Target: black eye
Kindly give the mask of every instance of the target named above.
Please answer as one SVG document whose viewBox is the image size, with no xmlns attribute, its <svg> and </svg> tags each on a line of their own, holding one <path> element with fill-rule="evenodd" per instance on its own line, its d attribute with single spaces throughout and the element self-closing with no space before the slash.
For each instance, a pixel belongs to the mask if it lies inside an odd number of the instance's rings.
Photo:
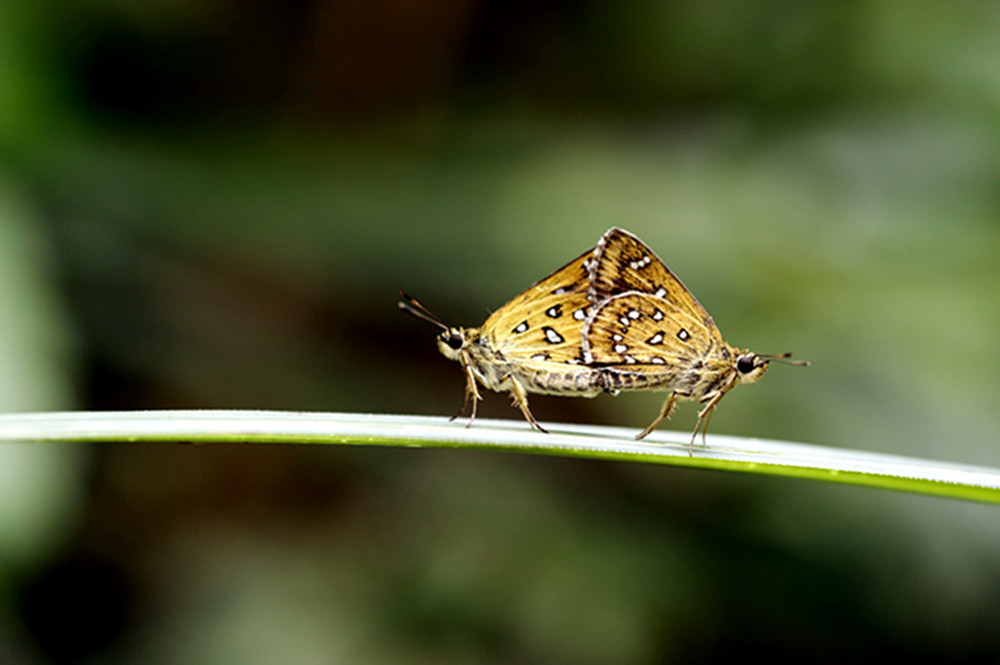
<svg viewBox="0 0 1000 665">
<path fill-rule="evenodd" d="M 454 350 L 460 350 L 464 343 L 464 339 L 462 335 L 456 332 L 449 332 L 451 331 L 440 334 L 442 341 Z"/>
<path fill-rule="evenodd" d="M 756 366 L 754 360 L 754 356 L 745 355 L 739 357 L 736 364 L 737 370 L 742 374 L 746 374 L 754 370 Z"/>
</svg>

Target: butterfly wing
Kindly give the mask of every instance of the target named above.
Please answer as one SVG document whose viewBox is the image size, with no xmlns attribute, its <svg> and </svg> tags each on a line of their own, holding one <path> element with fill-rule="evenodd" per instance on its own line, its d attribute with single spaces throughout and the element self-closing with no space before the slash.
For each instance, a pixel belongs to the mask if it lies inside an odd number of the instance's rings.
<svg viewBox="0 0 1000 665">
<path fill-rule="evenodd" d="M 693 295 L 652 250 L 640 240 L 628 232 L 617 228 L 612 228 L 605 233 L 594 250 L 594 260 L 589 264 L 589 295 L 593 304 L 598 305 L 611 296 L 632 292 L 639 292 L 664 301 L 669 304 L 671 310 L 683 313 L 686 317 L 683 325 L 688 325 L 687 318 L 697 319 L 714 343 L 722 343 L 722 337 L 711 317 Z"/>
<path fill-rule="evenodd" d="M 488 337 L 494 349 L 498 350 L 508 360 L 521 363 L 534 362 L 579 364 L 582 360 L 581 345 L 581 329 L 590 309 L 588 294 L 588 268 L 593 252 L 588 251 L 529 288 L 493 313 L 482 326 L 482 333 Z"/>
<path fill-rule="evenodd" d="M 617 365 L 649 365 L 648 371 L 654 371 L 655 366 L 676 367 L 695 366 L 699 362 L 719 354 L 729 354 L 728 346 L 718 338 L 713 325 L 711 330 L 700 317 L 667 300 L 636 291 L 630 291 L 606 298 L 586 320 L 581 332 L 584 359 L 589 364 L 606 366 Z"/>
</svg>

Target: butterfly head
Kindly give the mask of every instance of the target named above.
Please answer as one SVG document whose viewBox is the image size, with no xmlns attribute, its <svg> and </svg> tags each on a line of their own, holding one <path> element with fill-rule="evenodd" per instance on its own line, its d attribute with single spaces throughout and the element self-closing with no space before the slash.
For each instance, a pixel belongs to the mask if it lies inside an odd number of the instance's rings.
<svg viewBox="0 0 1000 665">
<path fill-rule="evenodd" d="M 404 292 L 400 292 L 404 299 L 398 303 L 399 308 L 416 317 L 429 322 L 440 328 L 441 332 L 437 335 L 437 344 L 440 351 L 444 356 L 452 360 L 460 360 L 463 352 L 467 349 L 469 341 L 469 331 L 465 329 L 447 326 L 441 320 L 418 301 Z"/>
<path fill-rule="evenodd" d="M 808 366 L 810 362 L 801 360 L 791 361 L 786 359 L 791 356 L 791 352 L 777 355 L 760 355 L 747 351 L 739 352 L 735 365 L 739 383 L 752 383 L 760 379 L 766 372 L 770 362 L 774 361 L 791 365 Z"/>
<path fill-rule="evenodd" d="M 437 337 L 437 344 L 440 352 L 446 357 L 452 360 L 459 360 L 468 343 L 467 335 L 465 329 L 449 327 L 442 330 Z"/>
<path fill-rule="evenodd" d="M 769 359 L 749 352 L 745 352 L 738 355 L 735 365 L 737 372 L 737 376 L 740 383 L 753 383 L 760 379 L 765 373 L 769 364 Z"/>
</svg>

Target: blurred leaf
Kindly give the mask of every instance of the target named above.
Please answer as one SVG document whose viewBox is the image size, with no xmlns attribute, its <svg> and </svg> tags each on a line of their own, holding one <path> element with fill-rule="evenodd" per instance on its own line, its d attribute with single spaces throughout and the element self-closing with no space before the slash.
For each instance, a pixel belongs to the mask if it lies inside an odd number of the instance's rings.
<svg viewBox="0 0 1000 665">
<path fill-rule="evenodd" d="M 0 304 L 0 411 L 26 411 L 65 407 L 70 403 L 67 327 L 51 282 L 47 240 L 13 186 L 0 178 Z M 0 448 L 0 561 L 29 561 L 62 532 L 67 515 L 76 504 L 78 454 L 10 446 Z"/>
</svg>

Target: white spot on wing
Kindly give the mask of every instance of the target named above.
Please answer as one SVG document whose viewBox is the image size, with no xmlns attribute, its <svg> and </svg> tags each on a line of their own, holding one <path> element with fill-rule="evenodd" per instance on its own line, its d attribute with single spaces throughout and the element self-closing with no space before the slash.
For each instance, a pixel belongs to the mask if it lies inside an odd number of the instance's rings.
<svg viewBox="0 0 1000 665">
<path fill-rule="evenodd" d="M 545 335 L 546 339 L 549 343 L 556 344 L 563 342 L 564 338 L 554 329 L 547 326 L 543 328 Z"/>
</svg>

